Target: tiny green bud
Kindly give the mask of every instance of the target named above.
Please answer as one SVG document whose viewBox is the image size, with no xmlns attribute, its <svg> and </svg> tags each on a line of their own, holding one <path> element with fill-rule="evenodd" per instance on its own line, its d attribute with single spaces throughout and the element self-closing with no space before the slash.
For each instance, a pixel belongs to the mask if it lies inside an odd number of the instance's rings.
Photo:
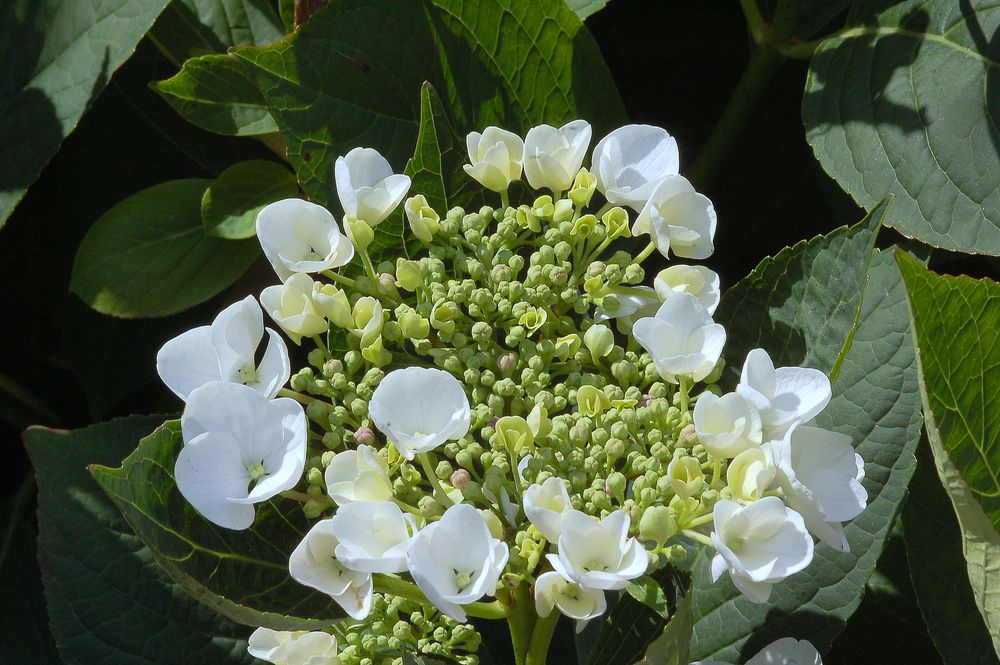
<svg viewBox="0 0 1000 665">
<path fill-rule="evenodd" d="M 587 238 L 593 233 L 594 229 L 598 222 L 597 218 L 593 214 L 588 214 L 580 217 L 576 220 L 570 234 L 579 238 Z"/>
<path fill-rule="evenodd" d="M 602 217 L 602 221 L 607 229 L 607 237 L 612 240 L 621 237 L 630 237 L 631 233 L 630 230 L 628 213 L 622 208 L 616 206 L 607 211 Z"/>
<path fill-rule="evenodd" d="M 399 318 L 399 324 L 402 335 L 408 339 L 417 340 L 426 339 L 429 334 L 430 326 L 430 321 L 413 311 L 406 311 Z"/>
<path fill-rule="evenodd" d="M 583 341 L 590 352 L 593 360 L 596 363 L 609 354 L 614 347 L 614 335 L 610 328 L 603 324 L 597 324 L 592 326 L 585 332 Z"/>
<path fill-rule="evenodd" d="M 361 252 L 365 252 L 374 239 L 374 231 L 365 221 L 352 217 L 348 217 L 346 221 L 346 227 L 347 233 L 357 251 Z"/>
<path fill-rule="evenodd" d="M 704 486 L 704 476 L 700 462 L 696 457 L 684 456 L 671 461 L 667 469 L 667 476 L 671 486 L 677 495 L 684 498 L 688 498 L 700 494 Z"/>
<path fill-rule="evenodd" d="M 558 224 L 571 221 L 574 213 L 573 205 L 574 205 L 573 201 L 569 199 L 561 199 L 555 203 L 552 219 L 553 223 Z"/>
<path fill-rule="evenodd" d="M 421 241 L 427 244 L 431 243 L 434 235 L 440 230 L 440 215 L 430 207 L 424 195 L 418 195 L 408 198 L 403 206 L 411 230 Z"/>
<path fill-rule="evenodd" d="M 572 185 L 567 195 L 576 206 L 581 207 L 588 205 L 596 189 L 597 181 L 596 175 L 593 174 L 585 168 L 581 168 L 577 174 Z"/>
<path fill-rule="evenodd" d="M 658 547 L 662 547 L 666 541 L 678 532 L 678 525 L 672 510 L 665 506 L 651 506 L 643 512 L 639 525 L 639 533 L 642 540 L 655 542 Z"/>
</svg>

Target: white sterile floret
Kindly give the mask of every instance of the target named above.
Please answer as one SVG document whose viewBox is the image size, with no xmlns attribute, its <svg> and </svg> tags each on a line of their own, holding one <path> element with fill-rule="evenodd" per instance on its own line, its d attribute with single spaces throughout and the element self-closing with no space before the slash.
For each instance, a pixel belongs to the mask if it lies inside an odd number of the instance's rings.
<svg viewBox="0 0 1000 665">
<path fill-rule="evenodd" d="M 830 401 L 832 393 L 829 378 L 821 371 L 813 368 L 795 367 L 782 367 L 776 369 L 765 349 L 753 349 L 747 356 L 742 371 L 741 378 L 736 390 L 754 404 L 760 414 L 767 438 L 780 438 L 794 421 L 807 422 L 820 413 Z"/>
<path fill-rule="evenodd" d="M 341 665 L 342 661 L 338 658 L 337 641 L 333 635 L 319 631 L 276 631 L 262 627 L 256 629 L 249 638 L 247 650 L 250 655 L 276 665 Z"/>
<path fill-rule="evenodd" d="M 336 558 L 336 549 L 339 543 L 333 531 L 332 519 L 325 519 L 316 523 L 292 553 L 289 560 L 289 574 L 299 583 L 327 594 L 354 619 L 364 619 L 370 612 L 373 595 L 373 582 L 371 573 L 351 570 Z"/>
<path fill-rule="evenodd" d="M 306 273 L 295 273 L 282 284 L 265 288 L 260 295 L 260 301 L 263 308 L 294 343 L 299 344 L 302 337 L 309 337 L 326 332 L 329 328 L 328 322 L 312 299 L 315 283 Z"/>
<path fill-rule="evenodd" d="M 591 589 L 567 580 L 553 570 L 539 575 L 534 586 L 534 596 L 536 612 L 540 618 L 551 614 L 554 609 L 558 609 L 561 613 L 577 621 L 577 632 L 581 631 L 589 620 L 602 615 L 606 610 L 606 599 L 603 591 L 599 589 Z"/>
<path fill-rule="evenodd" d="M 714 314 L 721 297 L 719 274 L 703 266 L 678 264 L 661 270 L 654 279 L 654 288 L 661 301 L 665 301 L 673 292 L 686 292 L 695 296 L 705 307 L 709 314 Z"/>
<path fill-rule="evenodd" d="M 353 502 L 340 507 L 332 519 L 332 529 L 339 542 L 335 551 L 338 560 L 352 570 L 375 573 L 398 573 L 406 570 L 406 551 L 413 536 L 418 530 L 413 515 L 403 513 L 399 506 L 389 501 L 379 502 Z"/>
<path fill-rule="evenodd" d="M 772 585 L 805 568 L 813 560 L 814 542 L 805 527 L 802 517 L 776 497 L 766 497 L 744 506 L 728 500 L 719 500 L 714 506 L 714 528 L 711 537 L 717 553 L 712 562 L 712 578 L 714 582 L 727 570 L 735 586 L 753 602 L 764 603 L 770 597 Z"/>
<path fill-rule="evenodd" d="M 341 231 L 333 215 L 325 207 L 297 198 L 289 198 L 267 205 L 258 214 L 256 220 L 256 232 L 263 251 L 278 276 L 283 282 L 295 273 L 315 273 L 342 266 L 350 262 L 354 255 L 354 247 L 350 241 Z"/>
<path fill-rule="evenodd" d="M 673 293 L 659 308 L 654 317 L 641 318 L 634 323 L 632 333 L 634 337 L 650 354 L 661 378 L 672 383 L 679 383 L 679 377 L 688 376 L 695 381 L 700 381 L 712 372 L 721 355 L 726 339 L 726 332 L 722 325 L 713 322 L 705 307 L 690 293 Z"/>
<path fill-rule="evenodd" d="M 782 439 L 768 443 L 779 470 L 778 476 L 788 505 L 801 514 L 809 531 L 828 545 L 842 552 L 848 551 L 848 544 L 842 523 L 853 519 L 863 512 L 867 504 L 868 494 L 861 482 L 865 474 L 863 458 L 855 452 L 849 436 L 815 427 L 793 424 Z"/>
<path fill-rule="evenodd" d="M 527 517 L 544 538 L 553 543 L 558 541 L 561 530 L 562 514 L 571 507 L 570 500 L 565 481 L 557 477 L 550 477 L 541 484 L 534 484 L 524 490 L 523 496 L 524 512 Z"/>
<path fill-rule="evenodd" d="M 377 454 L 372 447 L 362 444 L 355 449 L 336 453 L 323 474 L 329 496 L 340 506 L 357 501 L 387 501 L 392 499 L 393 495 L 392 483 L 388 474 L 388 467 L 384 459 Z"/>
<path fill-rule="evenodd" d="M 184 445 L 177 458 L 174 471 L 177 486 L 182 495 L 209 521 L 229 529 L 246 529 L 253 523 L 255 512 L 252 504 L 266 500 L 295 486 L 303 472 L 307 449 L 307 425 L 304 411 L 298 403 L 288 398 L 268 399 L 249 387 L 234 383 L 214 382 L 192 391 L 180 421 Z"/>
<path fill-rule="evenodd" d="M 369 414 L 375 426 L 387 436 L 406 459 L 412 460 L 416 454 L 430 451 L 447 441 L 459 439 L 468 432 L 471 420 L 470 405 L 462 384 L 447 371 L 413 366 L 389 372 L 374 390 L 369 405 Z"/>
<path fill-rule="evenodd" d="M 713 242 L 717 224 L 717 217 L 712 203 L 707 197 L 696 192 L 686 179 L 678 175 L 673 175 L 659 183 L 638 215 L 631 229 L 632 235 L 649 234 L 658 251 L 666 258 L 671 251 L 677 256 L 696 259 L 707 259 L 714 251 Z"/>
<path fill-rule="evenodd" d="M 632 124 L 616 129 L 598 143 L 593 152 L 591 169 L 596 177 L 598 190 L 614 205 L 626 205 L 637 211 L 642 209 L 658 184 L 665 178 L 679 173 L 679 157 L 676 140 L 661 128 L 647 125 Z"/>
<path fill-rule="evenodd" d="M 580 511 L 570 509 L 564 513 L 558 543 L 558 554 L 548 554 L 547 559 L 556 571 L 565 579 L 590 589 L 617 590 L 625 588 L 629 581 L 643 575 L 648 567 L 648 555 L 637 539 L 628 537 L 630 518 L 623 510 L 616 510 L 600 521 Z"/>
<path fill-rule="evenodd" d="M 463 167 L 467 173 L 485 187 L 496 192 L 506 191 L 512 182 L 520 179 L 522 172 L 522 163 L 524 144 L 521 138 L 515 134 L 497 127 L 491 126 L 482 133 L 470 132 L 467 137 L 467 146 L 470 163 Z"/>
<path fill-rule="evenodd" d="M 499 577 L 507 562 L 509 553 L 507 544 L 493 537 L 481 513 L 469 504 L 457 504 L 448 508 L 440 520 L 425 527 L 414 537 L 407 552 L 407 561 L 410 574 L 429 601 L 443 613 L 460 622 L 466 622 L 467 616 L 461 605 L 474 602 L 487 595 L 495 595 Z"/>
<path fill-rule="evenodd" d="M 774 641 L 747 661 L 745 665 L 823 665 L 821 655 L 811 643 L 805 640 L 797 640 L 791 637 L 786 637 Z M 729 665 L 727 662 L 714 661 L 697 661 L 690 665 Z"/>
<path fill-rule="evenodd" d="M 290 377 L 290 364 L 286 345 L 276 331 L 263 327 L 263 316 L 260 308 L 254 299 L 249 297 L 222 310 L 210 326 L 201 326 L 188 331 L 168 341 L 158 352 L 156 362 L 157 371 L 166 386 L 183 400 L 196 388 L 214 381 L 223 381 L 247 385 L 268 398 L 274 397 Z M 266 330 L 269 341 L 258 363 L 255 357 Z"/>
<path fill-rule="evenodd" d="M 720 397 L 710 392 L 705 392 L 698 398 L 693 411 L 693 422 L 698 438 L 712 456 L 723 458 L 733 458 L 748 449 L 760 446 L 763 441 L 761 419 L 752 403 L 737 393 L 729 393 Z"/>
<path fill-rule="evenodd" d="M 558 128 L 545 124 L 531 128 L 524 139 L 523 165 L 524 174 L 531 187 L 535 189 L 546 188 L 557 194 L 567 190 L 572 184 L 581 167 L 591 140 L 592 131 L 590 124 L 583 120 L 574 120 Z"/>
<path fill-rule="evenodd" d="M 649 287 L 637 286 L 639 287 L 612 288 L 611 293 L 616 297 L 616 306 L 607 308 L 603 306 L 596 309 L 593 319 L 598 323 L 615 318 L 618 330 L 624 334 L 630 334 L 636 320 L 641 318 L 654 316 L 661 304 L 661 300 L 654 289 Z"/>
<path fill-rule="evenodd" d="M 346 156 L 338 157 L 335 164 L 335 179 L 338 196 L 346 216 L 361 220 L 373 227 L 387 218 L 402 201 L 410 187 L 411 181 L 407 175 L 394 174 L 390 163 L 375 149 L 357 147 L 348 152 Z"/>
</svg>

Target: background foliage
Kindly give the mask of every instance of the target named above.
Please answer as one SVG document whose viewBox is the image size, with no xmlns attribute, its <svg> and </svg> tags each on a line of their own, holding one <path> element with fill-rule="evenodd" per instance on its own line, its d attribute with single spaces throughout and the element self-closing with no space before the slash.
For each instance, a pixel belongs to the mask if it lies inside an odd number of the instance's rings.
<svg viewBox="0 0 1000 665">
<path fill-rule="evenodd" d="M 772 606 L 751 606 L 725 581 L 708 584 L 705 558 L 692 551 L 690 594 L 686 574 L 658 580 L 665 591 L 650 608 L 624 593 L 606 623 L 574 639 L 568 624 L 558 633 L 551 663 L 585 663 L 625 657 L 659 665 L 715 656 L 741 662 L 775 637 L 791 634 L 823 647 L 827 664 L 899 662 L 996 664 L 1000 641 L 1000 433 L 997 263 L 1000 247 L 1000 138 L 997 134 L 1000 7 L 984 0 L 747 0 L 713 3 L 545 0 L 0 0 L 0 282 L 3 286 L 0 370 L 0 440 L 10 461 L 0 495 L 0 662 L 246 663 L 244 625 L 303 626 L 329 608 L 302 589 L 282 594 L 287 577 L 273 534 L 219 534 L 176 497 L 166 463 L 176 442 L 164 415 L 180 408 L 156 380 L 153 359 L 161 343 L 274 280 L 253 239 L 253 217 L 263 204 L 299 192 L 334 208 L 332 162 L 356 144 L 377 147 L 439 208 L 472 204 L 476 195 L 462 171 L 465 132 L 494 123 L 516 130 L 584 116 L 598 137 L 628 120 L 662 125 L 679 139 L 683 171 L 714 201 L 721 221 L 711 265 L 728 288 L 716 317 L 729 328 L 731 368 L 751 346 L 762 345 L 784 363 L 820 367 L 834 378 L 834 398 L 821 425 L 851 434 L 866 463 L 870 508 L 848 528 L 851 554 L 819 548 L 812 568 L 776 588 Z M 390 257 L 406 252 L 401 216 L 379 226 L 373 253 Z M 505 663 L 504 628 L 483 625 L 489 650 Z M 269 589 L 267 598 L 232 596 L 237 588 Z M 282 528 L 302 531 L 292 515 Z"/>
</svg>

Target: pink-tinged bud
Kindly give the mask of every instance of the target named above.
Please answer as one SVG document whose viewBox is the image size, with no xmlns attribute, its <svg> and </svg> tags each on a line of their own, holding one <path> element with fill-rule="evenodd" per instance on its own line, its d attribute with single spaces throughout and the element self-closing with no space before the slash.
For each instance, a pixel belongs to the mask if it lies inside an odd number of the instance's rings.
<svg viewBox="0 0 1000 665">
<path fill-rule="evenodd" d="M 471 479 L 470 473 L 465 469 L 458 469 L 453 472 L 450 477 L 450 481 L 452 486 L 458 489 L 462 489 Z"/>
<path fill-rule="evenodd" d="M 368 427 L 359 427 L 354 434 L 354 442 L 358 445 L 366 445 L 371 446 L 375 444 L 376 438 L 373 430 Z"/>
</svg>

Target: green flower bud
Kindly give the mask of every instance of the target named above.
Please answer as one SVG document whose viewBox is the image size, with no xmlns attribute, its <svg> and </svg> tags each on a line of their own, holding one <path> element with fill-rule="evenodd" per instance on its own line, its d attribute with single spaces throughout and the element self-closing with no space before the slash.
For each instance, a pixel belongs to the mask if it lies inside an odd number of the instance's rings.
<svg viewBox="0 0 1000 665">
<path fill-rule="evenodd" d="M 341 328 L 350 329 L 354 328 L 354 320 L 352 314 L 352 309 L 346 293 L 333 285 L 314 282 L 312 297 L 318 311 L 333 323 Z"/>
<path fill-rule="evenodd" d="M 616 471 L 609 475 L 605 482 L 605 487 L 616 499 L 620 503 L 624 502 L 624 496 L 627 485 L 627 480 L 624 474 Z M 601 449 L 600 453 L 603 453 L 603 449 Z"/>
<path fill-rule="evenodd" d="M 639 525 L 640 540 L 656 542 L 657 547 L 662 547 L 666 541 L 678 532 L 678 525 L 673 511 L 666 506 L 651 506 L 643 512 Z"/>
<path fill-rule="evenodd" d="M 518 416 L 507 416 L 499 419 L 494 427 L 499 445 L 509 452 L 515 454 L 528 450 L 534 442 L 534 435 L 529 424 L 525 419 Z"/>
<path fill-rule="evenodd" d="M 627 211 L 620 207 L 616 206 L 607 211 L 602 217 L 602 221 L 607 229 L 607 237 L 613 240 L 620 237 L 631 237 L 629 222 L 629 217 Z"/>
<path fill-rule="evenodd" d="M 403 336 L 408 339 L 416 340 L 425 339 L 429 335 L 430 323 L 428 319 L 421 316 L 412 310 L 404 313 L 399 317 L 399 325 Z"/>
<path fill-rule="evenodd" d="M 529 336 L 535 333 L 540 327 L 544 325 L 547 319 L 547 311 L 542 308 L 528 308 L 520 317 L 518 321 L 520 325 L 525 327 Z"/>
<path fill-rule="evenodd" d="M 554 211 L 554 206 L 552 197 L 548 195 L 542 195 L 535 199 L 535 200 L 531 207 L 533 213 L 539 218 L 545 220 L 551 219 Z"/>
<path fill-rule="evenodd" d="M 575 333 L 560 337 L 555 341 L 554 355 L 562 360 L 572 357 L 579 349 L 581 345 L 581 338 Z"/>
<path fill-rule="evenodd" d="M 501 355 L 497 360 L 498 368 L 501 373 L 505 378 L 510 376 L 517 367 L 518 360 L 517 355 L 511 352 L 508 352 Z"/>
<path fill-rule="evenodd" d="M 354 325 L 351 332 L 360 338 L 360 346 L 363 348 L 372 344 L 381 334 L 384 319 L 381 304 L 374 298 L 365 296 L 359 299 L 354 305 L 352 315 Z"/>
<path fill-rule="evenodd" d="M 499 517 L 492 510 L 480 510 L 481 513 L 493 537 L 499 539 L 503 539 L 503 526 Z"/>
<path fill-rule="evenodd" d="M 545 438 L 552 429 L 552 422 L 547 415 L 547 410 L 543 405 L 536 403 L 532 408 L 526 420 L 530 428 L 535 439 Z"/>
<path fill-rule="evenodd" d="M 431 244 L 434 235 L 440 230 L 440 216 L 432 209 L 423 195 L 417 195 L 405 200 L 404 209 L 410 227 L 415 236 L 426 244 Z"/>
<path fill-rule="evenodd" d="M 459 311 L 456 305 L 442 299 L 437 301 L 432 309 L 430 316 L 430 323 L 435 329 L 448 334 L 453 333 L 456 325 L 455 320 L 459 316 Z"/>
<path fill-rule="evenodd" d="M 452 472 L 449 479 L 450 484 L 461 491 L 471 480 L 471 475 L 466 469 L 461 468 Z"/>
<path fill-rule="evenodd" d="M 573 201 L 569 199 L 561 199 L 555 203 L 552 219 L 553 223 L 558 224 L 571 221 L 574 213 L 573 205 L 574 205 Z"/>
<path fill-rule="evenodd" d="M 702 492 L 704 485 L 704 474 L 702 470 L 700 461 L 696 457 L 687 456 L 677 458 L 671 461 L 667 469 L 667 474 L 671 487 L 678 496 L 685 498 L 696 496 Z"/>
<path fill-rule="evenodd" d="M 614 335 L 610 328 L 602 324 L 597 324 L 592 326 L 585 332 L 583 341 L 590 352 L 593 360 L 596 363 L 609 354 L 614 347 Z"/>
<path fill-rule="evenodd" d="M 587 238 L 592 234 L 598 222 L 597 218 L 591 214 L 587 214 L 578 218 L 574 224 L 570 233 L 573 236 L 580 238 Z"/>
<path fill-rule="evenodd" d="M 729 489 L 733 499 L 740 502 L 750 503 L 763 497 L 765 491 L 775 478 L 775 467 L 770 464 L 766 454 L 760 447 L 755 447 L 740 452 L 729 464 L 726 477 Z"/>
<path fill-rule="evenodd" d="M 380 367 L 387 365 L 391 362 L 392 354 L 384 349 L 382 337 L 378 336 L 371 344 L 361 349 L 361 354 L 364 359 L 373 364 Z M 360 417 L 362 414 L 356 414 Z"/>
<path fill-rule="evenodd" d="M 610 407 L 610 401 L 603 391 L 591 385 L 585 385 L 578 389 L 576 398 L 579 411 L 584 414 L 593 417 L 600 415 Z"/>
<path fill-rule="evenodd" d="M 346 220 L 346 231 L 356 250 L 360 252 L 365 252 L 374 239 L 374 231 L 365 221 L 349 216 Z"/>
<path fill-rule="evenodd" d="M 520 206 L 515 213 L 515 220 L 518 226 L 523 229 L 528 229 L 537 233 L 541 231 L 541 225 L 538 217 L 532 209 L 525 206 Z"/>
<path fill-rule="evenodd" d="M 579 207 L 584 207 L 588 205 L 596 189 L 597 183 L 597 177 L 585 168 L 581 168 L 577 174 L 571 186 L 567 195 L 572 202 Z"/>
</svg>

